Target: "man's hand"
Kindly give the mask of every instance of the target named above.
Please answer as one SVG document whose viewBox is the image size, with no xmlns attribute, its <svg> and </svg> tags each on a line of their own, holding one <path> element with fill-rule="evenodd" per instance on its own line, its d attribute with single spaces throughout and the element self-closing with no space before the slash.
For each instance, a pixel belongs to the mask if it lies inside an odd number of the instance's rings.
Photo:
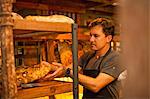
<svg viewBox="0 0 150 99">
<path fill-rule="evenodd" d="M 55 72 L 52 73 L 47 75 L 42 79 L 46 80 L 53 79 L 56 77 L 63 76 L 64 75 L 66 70 L 64 66 L 62 66 L 62 64 L 54 62 L 52 63 L 54 66 L 55 67 L 51 70 Z"/>
</svg>

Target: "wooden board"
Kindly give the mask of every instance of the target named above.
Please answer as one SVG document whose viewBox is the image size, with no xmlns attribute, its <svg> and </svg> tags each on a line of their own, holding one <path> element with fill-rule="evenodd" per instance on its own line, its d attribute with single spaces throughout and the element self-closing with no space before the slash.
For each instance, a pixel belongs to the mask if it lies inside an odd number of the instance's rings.
<svg viewBox="0 0 150 99">
<path fill-rule="evenodd" d="M 72 26 L 70 25 L 73 25 L 68 23 L 54 22 L 48 22 L 36 21 L 22 20 L 14 20 L 14 25 L 13 29 L 18 30 L 26 30 L 41 31 L 46 31 L 61 32 L 71 32 L 72 30 Z"/>
<path fill-rule="evenodd" d="M 38 3 L 36 4 L 31 2 L 27 2 L 15 0 L 18 2 L 14 3 L 14 6 L 18 8 L 19 10 L 19 8 L 23 9 L 21 8 L 25 9 L 23 8 L 30 9 L 42 10 L 45 11 L 43 10 L 47 11 L 51 10 L 56 11 L 66 12 L 79 13 L 84 13 L 86 12 L 85 5 L 81 3 L 79 3 L 69 0 L 65 1 L 67 0 L 53 0 L 55 1 L 51 0 L 53 1 L 49 0 L 48 2 L 50 3 L 44 4 Z M 63 2 L 63 5 L 56 5 L 58 4 L 53 5 L 54 2 L 56 2 L 60 4 L 60 3 L 62 4 Z M 66 5 L 67 4 L 69 5 Z"/>
<path fill-rule="evenodd" d="M 39 39 L 40 41 L 40 39 L 44 40 L 51 39 L 55 40 L 58 39 L 58 40 L 63 39 L 70 39 L 71 41 L 72 37 L 72 34 L 68 33 L 69 34 L 56 34 L 44 36 L 34 36 L 33 39 Z M 87 35 L 82 34 L 78 34 L 78 40 L 89 40 L 89 36 Z"/>
<path fill-rule="evenodd" d="M 38 97 L 46 96 L 50 96 L 53 95 L 67 92 L 71 92 L 72 90 L 72 83 L 68 82 L 54 81 L 48 81 L 50 82 L 45 82 L 41 83 L 43 82 L 39 83 L 39 86 L 41 87 L 37 87 L 25 89 L 20 89 L 18 90 L 17 99 L 30 99 Z"/>
</svg>

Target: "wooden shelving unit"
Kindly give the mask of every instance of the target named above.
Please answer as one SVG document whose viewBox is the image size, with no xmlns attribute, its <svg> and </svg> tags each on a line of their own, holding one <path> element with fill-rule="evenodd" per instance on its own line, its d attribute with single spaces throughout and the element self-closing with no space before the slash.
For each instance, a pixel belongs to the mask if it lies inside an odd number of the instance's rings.
<svg viewBox="0 0 150 99">
<path fill-rule="evenodd" d="M 77 43 L 75 40 L 77 36 L 73 33 L 73 24 L 64 23 L 46 22 L 29 21 L 25 20 L 12 20 L 11 15 L 12 10 L 12 6 L 20 7 L 21 9 L 24 8 L 34 9 L 43 10 L 53 10 L 64 11 L 82 14 L 86 12 L 86 8 L 91 11 L 90 8 L 89 4 L 92 4 L 93 6 L 98 4 L 98 5 L 102 3 L 102 5 L 105 3 L 109 5 L 110 5 L 110 1 L 105 2 L 101 1 L 100 3 L 94 1 L 92 2 L 87 1 L 87 2 L 88 3 L 84 4 L 83 3 L 78 1 L 75 3 L 76 0 L 72 1 L 67 0 L 63 7 L 57 6 L 59 5 L 55 6 L 53 4 L 49 5 L 46 4 L 54 3 L 58 2 L 59 3 L 64 1 L 56 0 L 55 2 L 47 0 L 45 4 L 41 4 L 33 2 L 33 0 L 31 4 L 30 0 L 17 0 L 19 1 L 13 0 L 0 0 L 0 20 L 1 18 L 0 22 L 0 32 L 3 38 L 1 39 L 2 43 L 2 58 L 3 62 L 2 67 L 3 72 L 2 73 L 2 91 L 3 99 L 15 99 L 18 97 L 20 97 L 20 99 L 25 95 L 26 99 L 29 99 L 33 97 L 37 97 L 47 95 L 53 95 L 59 93 L 67 92 L 72 90 L 70 89 L 70 84 L 67 84 L 63 82 L 61 84 L 55 82 L 53 88 L 51 84 L 46 87 L 42 87 L 27 89 L 21 89 L 17 90 L 15 75 L 14 50 L 14 44 L 13 39 L 17 41 L 41 41 L 49 39 L 72 39 L 73 36 L 73 42 L 75 46 L 72 47 L 74 48 L 76 53 Z M 82 34 L 78 34 L 78 39 L 87 40 L 89 37 Z M 110 13 L 110 9 L 106 10 L 104 9 L 102 10 L 98 8 L 97 10 L 99 11 L 106 12 Z M 56 89 L 60 87 L 56 86 L 59 85 L 64 88 L 63 91 L 60 89 Z M 67 8 L 65 4 L 70 4 Z M 79 23 L 79 19 L 77 19 L 77 23 Z M 77 82 L 77 77 L 73 77 L 76 78 L 75 80 Z M 75 59 L 73 60 L 77 60 L 77 56 Z M 73 63 L 78 63 L 74 61 Z M 43 93 L 47 93 L 45 94 L 41 94 Z M 73 54 L 76 56 L 78 55 Z M 54 90 L 55 88 L 56 92 Z M 45 92 L 48 91 L 48 93 Z M 23 2 L 26 1 L 28 2 Z M 17 97 L 16 96 L 17 93 Z"/>
<path fill-rule="evenodd" d="M 69 33 L 71 34 L 73 30 L 72 29 L 72 24 L 64 23 L 47 22 L 28 21 L 24 20 L 14 20 L 13 22 L 14 24 L 13 29 L 14 33 L 12 34 L 17 35 L 18 35 L 28 34 L 28 31 L 32 31 L 49 32 L 50 35 L 52 33 L 50 32 L 65 33 Z M 51 95 L 55 95 L 55 94 L 67 92 L 72 91 L 72 85 L 73 84 L 64 82 L 60 82 L 54 81 L 56 82 L 51 82 L 53 83 L 46 86 L 42 86 L 35 88 L 23 89 L 19 89 L 17 93 L 17 98 L 22 99 L 27 99 L 44 96 L 49 95 L 47 96 Z M 16 93 L 15 92 L 12 94 L 4 94 L 5 97 L 16 97 Z M 10 81 L 7 83 L 11 83 L 15 85 L 15 81 Z M 7 81 L 3 80 L 2 83 L 4 83 Z M 2 92 L 3 94 L 3 91 L 7 91 L 8 90 L 2 90 Z M 11 72 L 8 70 L 6 70 L 6 72 Z M 8 91 L 10 91 L 15 89 L 12 89 Z M 34 34 L 31 36 L 34 37 Z M 2 64 L 3 66 L 6 64 Z M 5 88 L 9 88 L 9 84 L 8 87 Z M 4 88 L 3 84 L 2 87 Z M 55 38 L 56 37 L 52 38 L 55 39 Z M 18 31 L 20 32 L 17 32 Z M 22 34 L 21 33 L 22 31 Z M 70 39 L 70 36 L 69 37 Z"/>
<path fill-rule="evenodd" d="M 66 36 L 62 38 L 64 39 L 68 38 L 69 39 L 73 38 L 71 37 L 72 29 L 72 24 L 65 23 L 51 22 L 43 22 L 35 21 L 19 20 L 14 20 L 14 25 L 13 30 L 15 31 L 14 34 L 14 35 L 23 35 L 23 34 L 21 34 L 21 31 L 23 31 L 23 32 L 24 33 L 24 31 L 39 31 L 42 33 L 43 32 L 42 36 L 43 35 L 44 35 L 45 31 L 46 32 L 50 33 L 47 35 L 57 35 L 56 37 L 54 36 L 50 39 L 60 39 L 60 38 L 57 37 L 61 35 L 61 39 L 62 37 L 62 35 L 64 35 Z M 34 97 L 35 99 L 35 97 L 48 96 L 55 95 L 55 94 L 67 92 L 72 91 L 72 83 L 60 82 L 55 81 L 51 82 L 50 80 L 50 83 L 45 86 L 35 87 L 37 88 L 22 89 L 18 90 L 18 94 L 17 94 L 18 99 L 29 99 Z M 31 37 L 34 39 L 34 33 L 33 33 Z M 42 39 L 41 36 L 37 36 L 39 37 L 38 39 Z M 28 35 L 28 32 L 24 34 L 24 36 L 25 35 Z M 17 31 L 19 30 L 20 33 L 18 34 Z M 63 33 L 63 34 L 59 34 L 59 33 Z M 68 33 L 70 34 L 66 34 L 67 33 Z M 45 38 L 48 39 L 50 38 Z M 31 34 L 30 32 L 29 34 Z M 69 37 L 67 36 L 69 35 Z M 36 39 L 38 38 L 35 38 Z"/>
</svg>

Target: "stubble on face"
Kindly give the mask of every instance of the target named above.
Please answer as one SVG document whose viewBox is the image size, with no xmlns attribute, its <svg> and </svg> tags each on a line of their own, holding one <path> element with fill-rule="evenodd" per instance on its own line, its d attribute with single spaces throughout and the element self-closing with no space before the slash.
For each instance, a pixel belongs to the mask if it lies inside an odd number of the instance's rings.
<svg viewBox="0 0 150 99">
<path fill-rule="evenodd" d="M 94 51 L 100 50 L 105 46 L 106 42 L 105 34 L 103 32 L 103 28 L 100 26 L 97 26 L 93 27 L 90 31 L 91 39 L 90 37 L 91 46 L 92 50 L 96 50 Z"/>
</svg>

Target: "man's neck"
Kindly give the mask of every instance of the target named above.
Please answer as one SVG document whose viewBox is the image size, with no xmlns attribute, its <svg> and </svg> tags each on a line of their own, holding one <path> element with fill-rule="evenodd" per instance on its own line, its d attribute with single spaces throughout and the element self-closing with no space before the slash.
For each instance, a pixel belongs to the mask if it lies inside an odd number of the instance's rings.
<svg viewBox="0 0 150 99">
<path fill-rule="evenodd" d="M 109 43 L 108 45 L 105 46 L 101 49 L 96 51 L 96 55 L 94 56 L 104 56 L 106 54 L 110 47 Z"/>
</svg>

